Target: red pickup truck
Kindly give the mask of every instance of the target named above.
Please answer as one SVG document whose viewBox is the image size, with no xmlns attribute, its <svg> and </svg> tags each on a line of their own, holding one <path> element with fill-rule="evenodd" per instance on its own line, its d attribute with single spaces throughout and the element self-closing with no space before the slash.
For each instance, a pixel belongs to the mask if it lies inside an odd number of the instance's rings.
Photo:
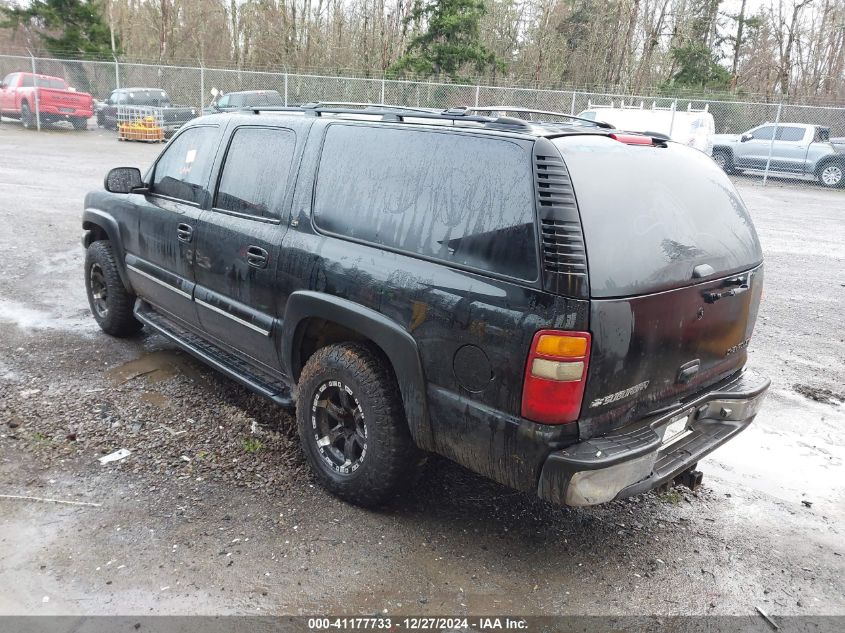
<svg viewBox="0 0 845 633">
<path fill-rule="evenodd" d="M 87 121 L 93 114 L 93 100 L 90 94 L 72 90 L 62 78 L 22 72 L 16 72 L 6 76 L 0 84 L 0 115 L 20 119 L 24 127 L 29 128 L 36 126 L 36 108 L 40 114 L 41 123 L 52 123 L 64 120 L 71 122 L 75 129 L 82 130 L 87 129 Z"/>
</svg>

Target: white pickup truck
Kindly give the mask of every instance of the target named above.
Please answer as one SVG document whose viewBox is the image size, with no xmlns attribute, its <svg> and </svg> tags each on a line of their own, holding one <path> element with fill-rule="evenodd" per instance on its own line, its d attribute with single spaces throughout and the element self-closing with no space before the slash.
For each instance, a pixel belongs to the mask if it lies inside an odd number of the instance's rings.
<svg viewBox="0 0 845 633">
<path fill-rule="evenodd" d="M 812 176 L 823 186 L 832 188 L 845 186 L 845 156 L 837 150 L 831 142 L 829 128 L 820 126 L 796 123 L 765 123 L 739 135 L 722 134 L 714 135 L 713 160 L 728 173 L 736 173 L 746 170 L 765 170 L 768 164 L 769 171 L 781 175 Z"/>
</svg>

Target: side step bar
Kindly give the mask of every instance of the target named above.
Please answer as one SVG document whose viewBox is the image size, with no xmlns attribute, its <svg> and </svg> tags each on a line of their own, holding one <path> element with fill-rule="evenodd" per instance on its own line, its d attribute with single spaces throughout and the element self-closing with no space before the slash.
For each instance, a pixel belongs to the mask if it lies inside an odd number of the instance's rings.
<svg viewBox="0 0 845 633">
<path fill-rule="evenodd" d="M 136 318 L 149 327 L 170 340 L 192 355 L 255 392 L 271 400 L 282 408 L 295 408 L 295 403 L 287 384 L 275 377 L 260 371 L 248 363 L 166 318 L 139 299 L 136 303 L 133 311 Z"/>
</svg>

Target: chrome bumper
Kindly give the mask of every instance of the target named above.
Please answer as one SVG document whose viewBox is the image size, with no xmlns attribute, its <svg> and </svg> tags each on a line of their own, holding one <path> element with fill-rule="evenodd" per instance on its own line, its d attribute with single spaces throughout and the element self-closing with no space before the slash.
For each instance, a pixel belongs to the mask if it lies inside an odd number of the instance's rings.
<svg viewBox="0 0 845 633">
<path fill-rule="evenodd" d="M 750 371 L 743 371 L 739 376 L 700 394 L 673 410 L 638 422 L 608 435 L 587 440 L 551 454 L 544 464 L 539 480 L 538 495 L 551 502 L 573 506 L 592 505 L 641 493 L 670 481 L 747 427 L 760 409 L 770 383 L 768 379 Z M 686 418 L 685 432 L 663 440 L 668 427 Z"/>
</svg>

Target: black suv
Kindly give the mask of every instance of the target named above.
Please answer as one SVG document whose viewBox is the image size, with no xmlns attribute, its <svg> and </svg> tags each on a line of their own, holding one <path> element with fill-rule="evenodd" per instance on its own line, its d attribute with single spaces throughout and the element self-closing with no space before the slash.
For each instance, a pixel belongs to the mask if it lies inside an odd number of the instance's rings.
<svg viewBox="0 0 845 633">
<path fill-rule="evenodd" d="M 144 177 L 136 168 L 116 168 L 105 178 L 106 191 L 88 194 L 83 215 L 86 287 L 93 314 L 105 333 L 127 336 L 146 326 L 279 405 L 295 408 L 305 456 L 322 484 L 342 498 L 363 505 L 381 504 L 409 480 L 426 451 L 438 453 L 497 481 L 557 503 L 586 506 L 628 496 L 680 479 L 695 484 L 697 461 L 751 424 L 770 382 L 744 368 L 763 283 L 761 249 L 748 212 L 730 181 L 707 155 L 663 138 L 507 116 L 485 116 L 468 108 L 436 112 L 385 106 L 362 109 L 313 106 L 242 112 L 198 118 L 174 136 Z"/>
</svg>

